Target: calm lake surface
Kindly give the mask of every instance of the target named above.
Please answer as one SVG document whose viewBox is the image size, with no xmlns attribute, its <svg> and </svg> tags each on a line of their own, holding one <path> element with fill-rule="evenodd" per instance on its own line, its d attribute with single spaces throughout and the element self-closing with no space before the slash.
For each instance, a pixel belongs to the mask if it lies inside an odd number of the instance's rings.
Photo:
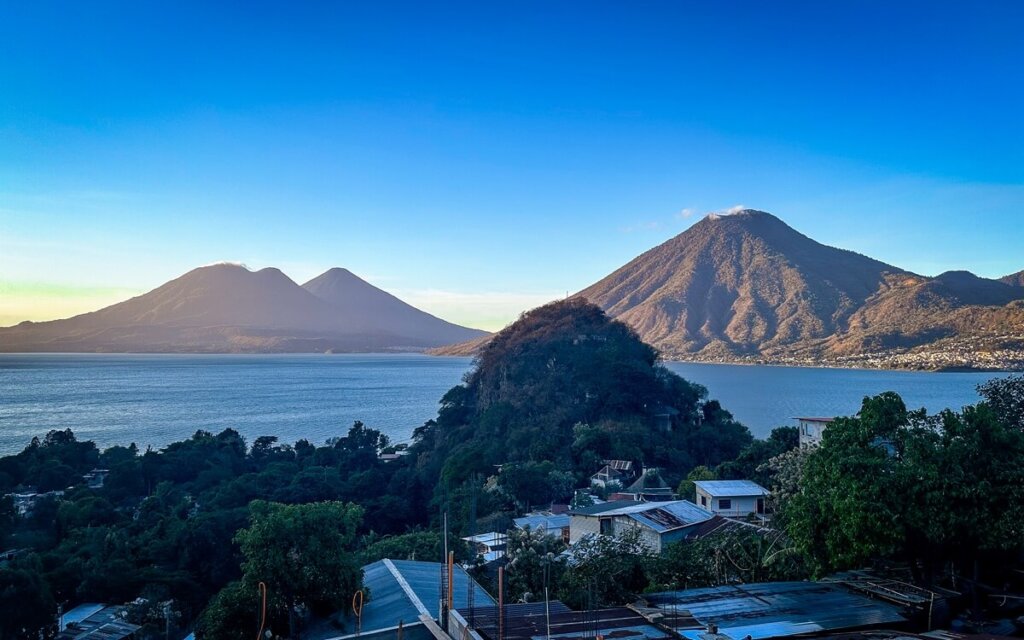
<svg viewBox="0 0 1024 640">
<path fill-rule="evenodd" d="M 396 442 L 409 440 L 413 429 L 435 415 L 440 395 L 459 382 L 472 363 L 469 358 L 371 354 L 321 355 L 122 355 L 100 354 L 0 354 L 0 456 L 20 451 L 33 437 L 54 429 L 72 428 L 80 439 L 93 439 L 101 447 L 132 442 L 157 447 L 188 437 L 198 429 L 218 431 L 231 426 L 250 440 L 261 435 L 275 435 L 290 443 L 303 438 L 318 444 L 333 436 L 343 435 L 356 419 L 385 432 Z M 765 436 L 773 426 L 792 424 L 796 415 L 839 415 L 856 413 L 863 396 L 889 390 L 900 393 L 910 407 L 934 410 L 977 402 L 976 384 L 1001 374 L 979 373 L 925 373 L 676 363 L 667 366 L 689 380 L 700 383 L 756 435 Z"/>
</svg>

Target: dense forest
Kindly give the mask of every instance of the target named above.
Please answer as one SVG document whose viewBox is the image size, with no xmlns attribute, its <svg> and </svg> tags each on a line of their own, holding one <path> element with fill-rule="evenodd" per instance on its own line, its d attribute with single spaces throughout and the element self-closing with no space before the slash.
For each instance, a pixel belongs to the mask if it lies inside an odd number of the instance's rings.
<svg viewBox="0 0 1024 640">
<path fill-rule="evenodd" d="M 691 496 L 693 479 L 751 477 L 773 489 L 778 528 L 760 533 L 731 532 L 713 540 L 673 545 L 657 558 L 634 539 L 596 539 L 574 546 L 572 567 L 557 559 L 561 541 L 532 532 L 514 532 L 509 547 L 509 597 L 528 601 L 546 586 L 574 607 L 622 603 L 641 591 L 743 581 L 806 578 L 884 558 L 912 564 L 921 581 L 940 580 L 951 572 L 997 572 L 1021 564 L 1024 470 L 1024 379 L 1003 379 L 982 387 L 983 403 L 931 416 L 908 410 L 894 393 L 866 399 L 859 415 L 833 423 L 820 449 L 797 450 L 795 428 L 784 427 L 757 441 L 701 388 L 668 372 L 629 328 L 582 301 L 568 300 L 530 311 L 489 343 L 462 384 L 443 395 L 437 418 L 416 429 L 410 448 L 393 447 L 381 433 L 359 422 L 326 443 L 282 443 L 270 435 L 247 442 L 235 431 L 201 432 L 156 451 L 121 445 L 101 451 L 67 431 L 55 431 L 33 441 L 19 454 L 0 460 L 0 546 L 14 551 L 0 563 L 0 640 L 50 634 L 57 606 L 84 602 L 131 603 L 128 614 L 146 639 L 196 629 L 202 639 L 252 638 L 260 581 L 270 585 L 269 614 L 276 634 L 297 638 L 308 619 L 344 608 L 361 579 L 359 566 L 383 557 L 441 559 L 440 512 L 449 513 L 450 545 L 468 563 L 473 557 L 457 538 L 497 527 L 530 507 L 570 500 L 606 457 L 658 468 L 662 479 Z M 30 489 L 39 494 L 31 509 L 21 514 L 12 496 Z M 97 468 L 110 470 L 101 486 L 90 486 L 85 476 Z M 582 585 L 605 584 L 582 601 Z M 741 571 L 724 556 L 746 558 Z"/>
</svg>

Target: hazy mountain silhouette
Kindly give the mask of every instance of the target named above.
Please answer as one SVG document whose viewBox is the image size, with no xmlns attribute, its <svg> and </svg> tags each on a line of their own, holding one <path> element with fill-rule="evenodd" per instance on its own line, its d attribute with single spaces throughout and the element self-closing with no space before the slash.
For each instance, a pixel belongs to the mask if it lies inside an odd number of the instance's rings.
<svg viewBox="0 0 1024 640">
<path fill-rule="evenodd" d="M 240 265 L 221 264 L 197 268 L 145 294 L 105 308 L 63 320 L 36 323 L 26 322 L 0 330 L 0 351 L 272 352 L 416 350 L 479 337 L 486 332 L 456 326 L 419 311 L 345 272 L 347 279 L 357 280 L 360 286 L 351 288 L 351 300 L 344 298 L 346 286 L 333 287 L 334 295 L 327 299 L 298 285 L 275 267 L 253 272 Z M 335 280 L 333 269 L 310 283 Z M 378 300 L 388 300 L 391 305 L 381 304 Z"/>
<path fill-rule="evenodd" d="M 336 308 L 339 317 L 343 319 L 347 326 L 370 327 L 391 334 L 415 339 L 424 344 L 450 344 L 487 335 L 487 332 L 468 328 L 453 324 L 413 307 L 394 296 L 368 283 L 344 268 L 333 268 L 302 285 L 303 289 Z"/>
</svg>

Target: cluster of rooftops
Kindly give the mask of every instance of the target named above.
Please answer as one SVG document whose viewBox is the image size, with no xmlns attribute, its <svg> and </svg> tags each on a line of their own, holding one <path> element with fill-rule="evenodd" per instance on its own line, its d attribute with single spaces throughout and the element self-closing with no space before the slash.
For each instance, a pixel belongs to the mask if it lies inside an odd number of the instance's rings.
<svg viewBox="0 0 1024 640">
<path fill-rule="evenodd" d="M 339 612 L 303 635 L 308 640 L 353 640 L 357 638 L 416 640 L 578 640 L 591 639 L 642 640 L 770 640 L 795 637 L 830 637 L 845 633 L 842 640 L 965 640 L 956 633 L 917 634 L 906 631 L 913 613 L 895 590 L 886 598 L 865 592 L 851 576 L 822 582 L 781 582 L 734 585 L 646 594 L 629 605 L 576 612 L 557 600 L 526 603 L 504 603 L 483 589 L 461 566 L 452 566 L 450 580 L 444 563 L 403 560 L 383 560 L 364 566 L 364 583 L 370 595 L 359 622 Z M 876 576 L 860 577 L 871 586 L 879 581 Z M 445 585 L 452 584 L 450 595 Z"/>
</svg>

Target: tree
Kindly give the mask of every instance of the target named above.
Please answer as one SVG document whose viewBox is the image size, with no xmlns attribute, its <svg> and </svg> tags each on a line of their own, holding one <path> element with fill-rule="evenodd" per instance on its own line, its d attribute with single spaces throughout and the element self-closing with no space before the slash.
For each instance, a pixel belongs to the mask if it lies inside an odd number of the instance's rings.
<svg viewBox="0 0 1024 640">
<path fill-rule="evenodd" d="M 242 565 L 244 586 L 255 592 L 259 582 L 265 582 L 268 592 L 268 605 L 277 620 L 287 619 L 291 637 L 298 638 L 300 617 L 304 609 L 316 614 L 326 614 L 342 608 L 360 587 L 362 578 L 357 555 L 353 552 L 357 530 L 362 520 L 362 509 L 354 505 L 337 502 L 324 502 L 301 505 L 287 505 L 257 501 L 250 506 L 251 525 L 237 534 L 236 540 L 245 559 Z"/>
<path fill-rule="evenodd" d="M 632 528 L 616 536 L 594 535 L 584 537 L 572 547 L 560 591 L 560 599 L 572 608 L 581 609 L 590 609 L 623 604 L 642 592 L 648 583 L 648 573 L 657 562 L 658 556 L 642 541 L 639 529 Z"/>
<path fill-rule="evenodd" d="M 680 498 L 690 500 L 694 499 L 696 488 L 695 481 L 714 480 L 718 478 L 717 473 L 705 466 L 701 465 L 692 469 L 687 475 L 685 479 L 681 481 L 677 489 L 677 494 Z"/>
<path fill-rule="evenodd" d="M 800 552 L 784 532 L 741 523 L 732 523 L 725 525 L 718 531 L 694 541 L 679 541 L 668 546 L 658 564 L 655 578 L 658 590 L 684 589 L 735 583 L 802 580 L 809 577 Z"/>
<path fill-rule="evenodd" d="M 719 464 L 714 470 L 719 479 L 748 479 L 763 484 L 767 484 L 769 479 L 759 472 L 759 467 L 772 458 L 782 454 L 799 446 L 799 432 L 797 427 L 784 426 L 773 429 L 768 438 L 755 440 L 742 450 L 736 458 Z"/>
<path fill-rule="evenodd" d="M 371 538 L 366 541 L 361 562 L 368 564 L 385 558 L 402 560 L 441 561 L 444 557 L 444 543 L 442 534 L 435 531 L 414 531 L 403 534 L 388 536 L 379 539 Z M 461 539 L 450 537 L 448 542 L 449 550 L 454 551 L 456 560 L 461 562 L 471 559 L 468 547 Z"/>
<path fill-rule="evenodd" d="M 997 419 L 1006 425 L 1024 430 L 1024 375 L 996 378 L 978 386 L 978 391 L 995 414 Z"/>
<path fill-rule="evenodd" d="M 42 567 L 38 558 L 34 554 L 26 559 L 18 559 L 12 566 L 0 568 L 0 640 L 13 640 L 35 636 L 34 632 L 52 620 L 52 614 L 56 609 L 56 605 L 46 584 L 42 578 Z"/>
<path fill-rule="evenodd" d="M 897 394 L 887 393 L 865 400 L 857 417 L 836 419 L 825 432 L 821 446 L 805 455 L 800 490 L 791 496 L 783 510 L 786 526 L 795 543 L 808 555 L 818 573 L 857 566 L 875 557 L 887 557 L 909 562 L 912 569 L 924 568 L 926 581 L 933 570 L 949 562 L 965 571 L 973 571 L 981 559 L 990 558 L 995 567 L 1024 548 L 1024 432 L 998 419 L 999 413 L 986 402 L 957 412 L 947 410 L 930 417 L 923 410 L 909 413 Z"/>
<path fill-rule="evenodd" d="M 538 462 L 531 462 L 503 465 L 502 470 L 498 477 L 498 484 L 520 505 L 526 510 L 531 506 L 550 504 L 553 500 L 567 498 L 572 494 L 575 481 L 572 475 L 560 470 L 550 461 Z"/>
<path fill-rule="evenodd" d="M 198 618 L 196 626 L 196 637 L 206 640 L 250 640 L 258 633 L 261 615 L 260 606 L 261 602 L 258 590 L 253 590 L 240 580 L 226 585 L 210 602 Z"/>
<path fill-rule="evenodd" d="M 555 589 L 565 568 L 565 562 L 560 553 L 566 548 L 560 538 L 547 531 L 515 528 L 509 531 L 508 538 L 506 571 L 508 576 L 508 588 L 512 601 L 530 602 L 542 600 Z"/>
</svg>

